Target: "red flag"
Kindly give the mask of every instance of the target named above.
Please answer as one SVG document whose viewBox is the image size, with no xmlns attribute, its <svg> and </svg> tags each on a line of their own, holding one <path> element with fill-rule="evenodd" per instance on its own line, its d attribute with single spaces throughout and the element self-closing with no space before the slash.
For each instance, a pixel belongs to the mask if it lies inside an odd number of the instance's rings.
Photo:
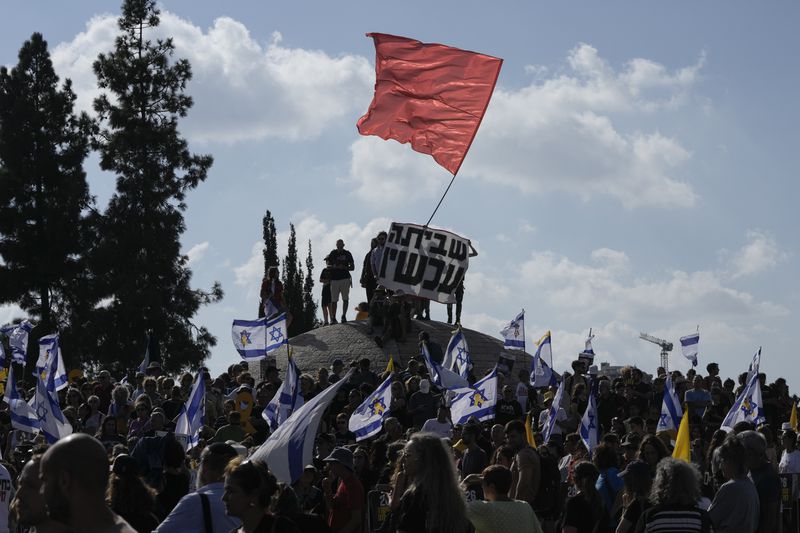
<svg viewBox="0 0 800 533">
<path fill-rule="evenodd" d="M 375 95 L 366 114 L 358 120 L 357 127 L 361 135 L 376 135 L 384 139 L 394 139 L 402 143 L 410 143 L 415 151 L 432 155 L 436 162 L 455 175 L 458 171 L 479 127 L 491 97 L 502 63 L 502 59 L 438 44 L 430 44 L 407 38 L 377 33 L 368 33 L 374 39 L 376 50 L 376 74 Z"/>
</svg>

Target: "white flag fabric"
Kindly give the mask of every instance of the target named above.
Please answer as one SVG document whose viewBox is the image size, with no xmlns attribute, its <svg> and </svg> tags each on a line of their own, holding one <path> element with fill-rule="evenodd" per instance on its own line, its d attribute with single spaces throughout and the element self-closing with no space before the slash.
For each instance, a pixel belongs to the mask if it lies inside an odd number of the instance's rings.
<svg viewBox="0 0 800 533">
<path fill-rule="evenodd" d="M 181 411 L 176 422 L 175 430 L 175 434 L 180 435 L 185 435 L 187 438 L 187 450 L 195 447 L 199 443 L 200 433 L 204 424 L 205 412 L 205 384 L 203 371 L 196 375 L 190 394 Z"/>
<path fill-rule="evenodd" d="M 595 356 L 592 345 L 592 339 L 595 337 L 593 336 L 590 328 L 589 334 L 585 342 L 585 347 L 583 351 L 579 355 L 579 360 L 583 360 L 588 362 L 591 366 Z"/>
<path fill-rule="evenodd" d="M 753 372 L 749 379 L 745 388 L 739 395 L 722 423 L 721 428 L 727 431 L 731 431 L 736 423 L 743 421 L 753 422 L 756 426 L 765 420 L 762 400 L 760 383 L 757 372 Z"/>
<path fill-rule="evenodd" d="M 138 372 L 145 374 L 150 363 L 150 354 L 149 350 L 150 346 L 150 335 L 147 336 L 145 353 L 143 359 L 138 368 Z"/>
<path fill-rule="evenodd" d="M 692 363 L 692 366 L 697 366 L 698 362 L 699 332 L 686 336 L 680 338 L 681 347 L 683 355 Z"/>
<path fill-rule="evenodd" d="M 348 423 L 349 430 L 353 432 L 356 437 L 356 441 L 360 441 L 373 436 L 377 434 L 381 431 L 383 422 L 389 415 L 392 398 L 391 386 L 394 374 L 392 372 L 377 389 L 365 399 L 362 403 L 352 414 Z"/>
<path fill-rule="evenodd" d="M 58 367 L 57 358 L 51 356 L 45 369 L 46 381 L 40 373 L 37 377 L 36 400 L 36 412 L 39 423 L 39 428 L 48 444 L 52 444 L 73 432 L 73 428 L 64 416 L 59 405 L 57 392 L 55 386 L 55 379 Z M 56 336 L 54 348 L 57 352 L 58 340 Z"/>
<path fill-rule="evenodd" d="M 579 429 L 580 436 L 591 457 L 593 451 L 599 443 L 599 430 L 596 395 L 596 382 L 590 388 L 590 392 L 587 407 L 583 416 Z"/>
<path fill-rule="evenodd" d="M 427 344 L 423 344 L 422 351 L 428 371 L 430 375 L 432 382 L 442 389 L 453 390 L 469 387 L 467 379 L 444 367 L 432 359 L 428 350 Z"/>
<path fill-rule="evenodd" d="M 450 406 L 451 417 L 453 424 L 465 424 L 472 416 L 481 421 L 494 419 L 497 400 L 497 367 L 495 366 L 491 373 L 475 383 L 473 387 L 457 390 Z"/>
<path fill-rule="evenodd" d="M 657 431 L 670 430 L 678 431 L 683 413 L 680 401 L 675 391 L 674 386 L 669 373 L 667 373 L 665 381 L 661 412 L 657 426 Z"/>
<path fill-rule="evenodd" d="M 288 331 L 285 312 L 269 320 L 266 316 L 256 320 L 234 320 L 232 326 L 232 337 L 235 348 L 242 358 L 247 360 L 260 359 L 288 343 Z"/>
<path fill-rule="evenodd" d="M 20 397 L 16 384 L 13 371 L 13 365 L 9 365 L 9 369 L 6 384 L 3 401 L 9 404 L 9 409 L 12 426 L 15 429 L 30 433 L 34 433 L 38 431 L 40 426 L 39 421 L 34 408 L 30 404 Z"/>
<path fill-rule="evenodd" d="M 24 320 L 12 328 L 4 329 L 7 333 L 9 337 L 9 342 L 12 352 L 12 360 L 17 363 L 26 364 L 26 358 L 29 334 L 32 330 L 34 326 L 29 320 Z"/>
<path fill-rule="evenodd" d="M 466 379 L 473 365 L 471 359 L 465 336 L 462 330 L 458 329 L 452 336 L 448 344 L 442 366 L 454 371 Z"/>
<path fill-rule="evenodd" d="M 539 341 L 534 357 L 532 360 L 529 381 L 530 385 L 535 388 L 540 388 L 549 386 L 553 384 L 554 374 L 551 367 L 547 364 L 546 360 L 552 361 L 551 336 L 550 330 Z"/>
<path fill-rule="evenodd" d="M 68 375 L 65 369 L 61 352 L 58 334 L 51 334 L 39 338 L 39 357 L 37 361 L 37 373 L 45 373 L 42 377 L 46 383 L 48 370 L 51 366 L 50 363 L 51 357 L 55 357 L 57 360 L 54 382 L 56 390 L 61 390 L 69 385 Z"/>
<path fill-rule="evenodd" d="M 755 374 L 759 373 L 760 362 L 761 352 L 761 346 L 755 354 L 748 368 L 747 382 L 749 382 L 751 377 Z"/>
<path fill-rule="evenodd" d="M 276 392 L 274 396 L 262 412 L 262 416 L 268 423 L 273 431 L 282 423 L 289 418 L 294 411 L 303 405 L 304 401 L 303 397 L 299 394 L 300 386 L 300 374 L 293 357 L 289 357 L 285 378 Z"/>
<path fill-rule="evenodd" d="M 340 388 L 346 384 L 354 373 L 352 369 L 347 375 L 315 396 L 297 410 L 282 424 L 269 437 L 251 456 L 249 460 L 265 462 L 279 481 L 286 483 L 293 483 L 302 475 L 303 469 L 307 464 L 312 464 L 315 441 L 321 419 L 325 411 L 338 392 Z"/>
<path fill-rule="evenodd" d="M 524 309 L 517 317 L 506 325 L 500 333 L 504 339 L 504 347 L 508 349 L 521 350 L 525 351 Z"/>
<path fill-rule="evenodd" d="M 545 443 L 549 442 L 550 437 L 555 425 L 557 419 L 558 411 L 560 408 L 564 392 L 564 379 L 562 379 L 559 385 L 552 403 L 547 413 L 542 430 L 543 438 Z"/>
</svg>

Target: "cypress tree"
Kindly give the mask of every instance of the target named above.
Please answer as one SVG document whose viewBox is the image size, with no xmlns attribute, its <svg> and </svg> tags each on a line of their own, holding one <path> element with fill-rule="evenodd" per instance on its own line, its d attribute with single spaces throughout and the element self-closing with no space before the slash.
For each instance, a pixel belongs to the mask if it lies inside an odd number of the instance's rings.
<svg viewBox="0 0 800 533">
<path fill-rule="evenodd" d="M 303 325 L 303 274 L 301 264 L 298 258 L 296 243 L 296 233 L 294 225 L 290 223 L 290 235 L 287 247 L 287 254 L 284 259 L 283 268 L 284 302 L 292 315 L 293 320 L 289 327 L 289 336 L 292 337 L 304 332 Z"/>
<path fill-rule="evenodd" d="M 308 244 L 308 252 L 306 260 L 306 273 L 303 288 L 303 331 L 308 331 L 317 326 L 317 319 L 316 315 L 317 309 L 317 305 L 313 297 L 314 284 L 313 271 L 313 267 L 312 248 L 310 238 Z"/>
<path fill-rule="evenodd" d="M 161 349 L 163 365 L 169 370 L 199 366 L 217 341 L 206 328 L 195 325 L 192 320 L 200 306 L 221 299 L 223 291 L 217 282 L 208 293 L 193 289 L 186 256 L 180 253 L 180 237 L 184 229 L 185 194 L 205 180 L 212 161 L 211 155 L 193 155 L 178 131 L 178 118 L 185 117 L 193 101 L 184 91 L 192 73 L 189 62 L 184 59 L 173 60 L 174 46 L 171 38 L 151 40 L 151 30 L 159 24 L 159 13 L 154 0 L 124 0 L 118 25 L 121 31 L 113 51 L 100 55 L 93 66 L 102 93 L 93 104 L 101 122 L 98 146 L 101 168 L 115 174 L 117 187 L 101 222 L 98 245 L 93 256 L 93 265 L 105 296 L 111 299 L 110 304 L 97 310 L 95 318 L 98 348 L 92 355 L 98 358 L 113 358 L 129 368 L 138 363 L 145 350 L 143 333 L 149 330 Z"/>
<path fill-rule="evenodd" d="M 266 277 L 270 267 L 277 267 L 280 265 L 278 257 L 276 229 L 274 219 L 268 209 L 262 220 L 264 246 L 263 250 L 264 266 L 264 277 Z"/>
<path fill-rule="evenodd" d="M 85 114 L 75 115 L 74 110 L 75 97 L 69 79 L 59 86 L 59 79 L 54 70 L 46 42 L 40 33 L 35 33 L 19 50 L 18 64 L 9 71 L 6 67 L 0 68 L 0 257 L 0 303 L 18 303 L 39 325 L 30 338 L 29 346 L 35 347 L 38 336 L 69 327 L 82 310 L 93 307 L 92 297 L 88 293 L 89 274 L 84 260 L 89 238 L 90 209 L 93 205 L 82 164 L 88 153 L 91 122 Z"/>
</svg>

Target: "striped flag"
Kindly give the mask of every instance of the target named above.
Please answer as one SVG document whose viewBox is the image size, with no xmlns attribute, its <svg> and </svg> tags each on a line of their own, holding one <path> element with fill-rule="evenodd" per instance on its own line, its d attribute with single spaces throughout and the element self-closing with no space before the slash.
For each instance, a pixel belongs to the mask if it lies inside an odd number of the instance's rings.
<svg viewBox="0 0 800 533">
<path fill-rule="evenodd" d="M 761 391 L 760 383 L 757 372 L 753 372 L 748 381 L 745 388 L 739 395 L 722 423 L 721 428 L 727 431 L 731 431 L 736 423 L 743 421 L 753 422 L 756 426 L 765 419 Z"/>
<path fill-rule="evenodd" d="M 37 383 L 35 401 L 36 415 L 39 422 L 39 429 L 49 444 L 53 444 L 61 438 L 71 434 L 74 430 L 62 413 L 58 400 L 55 381 L 58 370 L 58 358 L 51 355 L 45 369 L 46 380 L 41 374 L 37 376 Z M 58 343 L 56 338 L 54 345 L 56 352 Z"/>
<path fill-rule="evenodd" d="M 460 328 L 452 335 L 448 344 L 442 366 L 454 371 L 467 380 L 469 372 L 473 365 L 470 355 L 465 336 Z"/>
<path fill-rule="evenodd" d="M 342 386 L 348 382 L 353 373 L 352 369 L 347 375 L 318 394 L 293 413 L 251 456 L 249 460 L 265 462 L 279 481 L 286 483 L 294 483 L 300 476 L 305 466 L 312 463 L 315 440 L 323 414 Z"/>
<path fill-rule="evenodd" d="M 670 430 L 677 430 L 680 424 L 681 418 L 683 414 L 681 405 L 676 393 L 669 373 L 667 373 L 665 381 L 661 412 L 657 426 L 657 431 Z"/>
<path fill-rule="evenodd" d="M 191 449 L 197 445 L 199 441 L 200 433 L 204 424 L 205 406 L 205 387 L 204 374 L 201 370 L 196 376 L 189 396 L 182 409 L 176 422 L 175 434 L 187 436 L 187 450 Z"/>
<path fill-rule="evenodd" d="M 26 358 L 29 334 L 32 330 L 34 326 L 29 320 L 24 320 L 15 326 L 4 328 L 4 332 L 9 336 L 9 342 L 12 353 L 12 361 L 21 364 L 26 364 Z"/>
<path fill-rule="evenodd" d="M 356 441 L 360 441 L 378 434 L 382 428 L 383 421 L 389 416 L 392 397 L 391 387 L 394 374 L 390 374 L 378 388 L 364 400 L 351 416 L 348 423 L 349 430 L 353 432 L 356 436 Z"/>
<path fill-rule="evenodd" d="M 516 316 L 500 333 L 503 337 L 504 341 L 504 347 L 508 349 L 521 350 L 525 351 L 524 310 Z"/>
<path fill-rule="evenodd" d="M 579 431 L 580 437 L 588 451 L 590 456 L 599 443 L 599 422 L 597 410 L 596 392 L 597 384 L 596 380 L 592 380 L 587 407 L 580 424 Z"/>
<path fill-rule="evenodd" d="M 295 362 L 293 357 L 289 357 L 285 378 L 275 395 L 262 412 L 262 416 L 268 423 L 273 431 L 288 418 L 297 409 L 303 405 L 304 401 L 303 397 L 299 394 L 300 386 L 300 373 Z"/>
<path fill-rule="evenodd" d="M 34 409 L 30 404 L 20 397 L 16 384 L 13 371 L 13 365 L 9 365 L 7 380 L 3 401 L 9 404 L 9 408 L 12 427 L 15 429 L 30 433 L 36 433 L 40 426 L 38 418 Z"/>
<path fill-rule="evenodd" d="M 465 424 L 472 416 L 481 421 L 494 419 L 497 400 L 497 366 L 491 372 L 473 385 L 474 386 L 456 391 L 456 395 L 452 400 L 450 408 L 453 424 Z"/>
<path fill-rule="evenodd" d="M 468 381 L 460 375 L 442 366 L 432 359 L 428 349 L 427 344 L 423 344 L 422 349 L 422 353 L 431 378 L 432 382 L 442 389 L 453 390 L 469 387 Z"/>
<path fill-rule="evenodd" d="M 539 341 L 537 345 L 537 349 L 531 363 L 530 378 L 530 385 L 535 388 L 540 388 L 549 386 L 553 384 L 554 374 L 551 367 L 547 365 L 546 358 L 552 363 L 551 334 L 549 330 Z"/>
<path fill-rule="evenodd" d="M 562 379 L 558 387 L 557 391 L 550 407 L 548 410 L 542 429 L 543 439 L 545 443 L 549 442 L 551 434 L 554 428 L 564 393 L 564 379 Z"/>
<path fill-rule="evenodd" d="M 699 342 L 699 332 L 680 338 L 680 341 L 683 355 L 692 362 L 692 367 L 697 366 L 698 362 L 697 358 Z"/>
<path fill-rule="evenodd" d="M 47 381 L 47 372 L 49 371 L 51 358 L 56 358 L 57 362 L 53 367 L 56 368 L 56 374 L 54 380 L 56 390 L 61 390 L 69 385 L 69 381 L 62 358 L 58 334 L 51 334 L 39 338 L 39 357 L 37 361 L 37 373 L 42 374 L 42 378 Z"/>
</svg>

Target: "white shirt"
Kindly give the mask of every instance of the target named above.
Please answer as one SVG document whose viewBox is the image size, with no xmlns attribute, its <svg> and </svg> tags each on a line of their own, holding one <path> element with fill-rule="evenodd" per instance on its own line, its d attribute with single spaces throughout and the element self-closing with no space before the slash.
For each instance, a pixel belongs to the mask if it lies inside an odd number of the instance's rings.
<svg viewBox="0 0 800 533">
<path fill-rule="evenodd" d="M 450 438 L 452 435 L 452 424 L 448 421 L 441 423 L 436 419 L 429 419 L 426 421 L 420 431 L 427 432 L 431 432 L 436 434 L 443 438 Z"/>
<path fill-rule="evenodd" d="M 519 404 L 523 412 L 527 412 L 528 391 L 528 387 L 522 382 L 518 382 L 516 390 L 516 397 Z"/>
<path fill-rule="evenodd" d="M 800 474 L 800 450 L 795 449 L 795 450 L 789 453 L 783 451 L 778 467 L 779 473 L 784 474 Z"/>
<path fill-rule="evenodd" d="M 14 495 L 14 490 L 13 488 L 10 474 L 6 468 L 0 465 L 0 533 L 9 533 L 9 504 Z"/>
</svg>

